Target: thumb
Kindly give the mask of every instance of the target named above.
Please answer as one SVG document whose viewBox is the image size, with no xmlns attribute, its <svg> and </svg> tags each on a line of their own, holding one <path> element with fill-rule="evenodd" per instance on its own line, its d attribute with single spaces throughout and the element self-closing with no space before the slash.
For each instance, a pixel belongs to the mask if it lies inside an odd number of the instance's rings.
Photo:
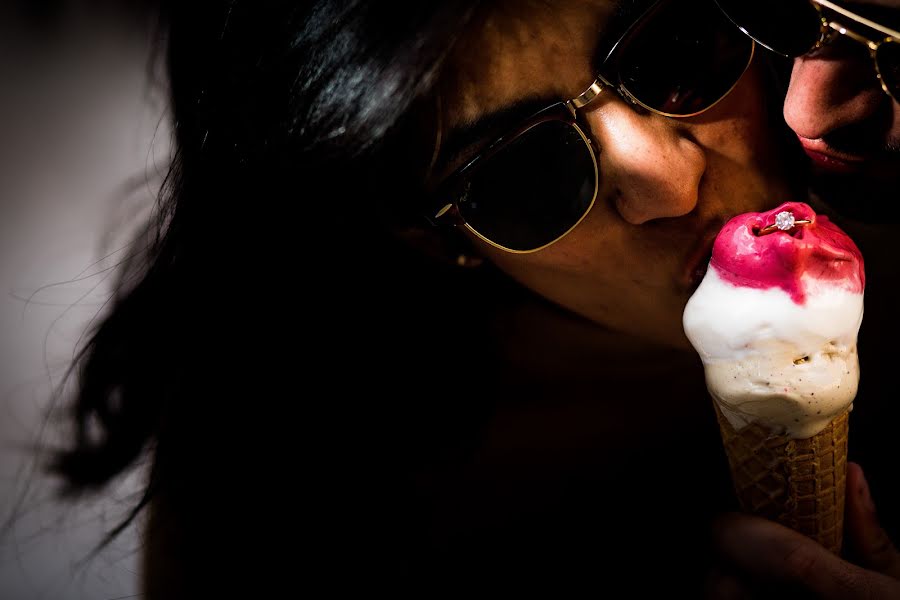
<svg viewBox="0 0 900 600">
<path fill-rule="evenodd" d="M 847 538 L 855 559 L 862 566 L 900 579 L 900 555 L 885 532 L 880 525 L 870 491 L 862 469 L 857 463 L 849 462 L 847 468 L 847 484 L 845 516 L 847 523 Z"/>
<path fill-rule="evenodd" d="M 718 518 L 714 531 L 716 544 L 725 568 L 756 588 L 767 590 L 766 598 L 771 598 L 780 589 L 777 597 L 795 597 L 801 589 L 817 598 L 833 600 L 888 598 L 900 598 L 900 583 L 888 576 L 856 566 L 841 559 L 811 539 L 776 523 L 761 518 L 734 514 Z M 786 590 L 793 591 L 788 596 Z"/>
</svg>

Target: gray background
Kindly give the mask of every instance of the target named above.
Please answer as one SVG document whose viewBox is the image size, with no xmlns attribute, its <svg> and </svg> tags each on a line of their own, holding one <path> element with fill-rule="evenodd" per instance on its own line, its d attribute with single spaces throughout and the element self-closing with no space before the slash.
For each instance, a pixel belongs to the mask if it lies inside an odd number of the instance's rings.
<svg viewBox="0 0 900 600">
<path fill-rule="evenodd" d="M 65 434 L 60 406 L 67 398 L 53 398 L 84 331 L 101 314 L 113 288 L 117 263 L 129 250 L 135 229 L 153 213 L 155 196 L 169 158 L 170 130 L 165 109 L 165 90 L 148 69 L 150 28 L 108 11 L 61 4 L 51 17 L 20 14 L 22 6 L 0 3 L 0 524 L 0 599 L 104 599 L 137 597 L 139 535 L 134 526 L 99 556 L 87 558 L 99 538 L 119 521 L 135 501 L 142 475 L 140 469 L 103 492 L 100 497 L 62 503 L 53 496 L 57 482 L 41 472 L 34 448 L 57 444 Z"/>
</svg>

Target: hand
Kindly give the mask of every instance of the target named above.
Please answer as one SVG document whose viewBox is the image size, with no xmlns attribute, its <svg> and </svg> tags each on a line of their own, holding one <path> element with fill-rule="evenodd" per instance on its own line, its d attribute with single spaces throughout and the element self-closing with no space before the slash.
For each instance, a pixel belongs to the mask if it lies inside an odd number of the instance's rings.
<svg viewBox="0 0 900 600">
<path fill-rule="evenodd" d="M 837 557 L 812 540 L 774 522 L 744 515 L 729 515 L 719 520 L 714 530 L 715 544 L 722 560 L 721 568 L 714 570 L 709 579 L 708 591 L 711 598 L 736 599 L 761 597 L 770 598 L 788 590 L 791 596 L 853 600 L 900 599 L 900 555 L 880 525 L 865 477 L 860 466 L 854 463 L 848 463 L 845 517 L 845 547 L 851 552 L 859 566 Z"/>
</svg>

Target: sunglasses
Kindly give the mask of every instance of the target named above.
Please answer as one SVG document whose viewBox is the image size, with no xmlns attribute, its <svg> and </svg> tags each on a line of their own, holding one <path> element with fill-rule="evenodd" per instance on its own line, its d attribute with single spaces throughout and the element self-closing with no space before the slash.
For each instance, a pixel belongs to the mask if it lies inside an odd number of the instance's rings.
<svg viewBox="0 0 900 600">
<path fill-rule="evenodd" d="M 874 64 L 875 72 L 882 88 L 894 101 L 900 102 L 900 33 L 849 11 L 827 0 L 716 0 L 720 7 L 737 26 L 762 46 L 786 57 L 797 57 L 822 47 L 841 37 L 852 40 L 865 46 Z M 873 32 L 873 37 L 859 32 L 859 25 Z"/>
<path fill-rule="evenodd" d="M 610 50 L 593 85 L 578 97 L 553 105 L 533 115 L 508 134 L 496 140 L 442 183 L 432 199 L 431 222 L 459 222 L 487 243 L 510 253 L 538 252 L 565 236 L 583 220 L 596 201 L 601 179 L 594 147 L 581 110 L 605 90 L 613 91 L 630 104 L 667 117 L 692 117 L 710 109 L 730 93 L 751 63 L 756 45 L 724 16 L 712 0 L 688 1 L 663 1 L 654 3 L 624 34 Z"/>
</svg>

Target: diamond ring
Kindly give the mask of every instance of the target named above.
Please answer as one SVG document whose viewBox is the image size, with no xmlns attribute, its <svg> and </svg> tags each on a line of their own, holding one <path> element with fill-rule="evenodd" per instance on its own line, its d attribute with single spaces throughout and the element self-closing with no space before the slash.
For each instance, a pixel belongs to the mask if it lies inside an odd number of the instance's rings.
<svg viewBox="0 0 900 600">
<path fill-rule="evenodd" d="M 759 235 L 765 235 L 773 232 L 777 230 L 785 231 L 789 231 L 797 226 L 812 224 L 812 220 L 802 219 L 796 219 L 791 211 L 783 211 L 775 215 L 775 223 L 762 228 L 756 232 Z"/>
</svg>

